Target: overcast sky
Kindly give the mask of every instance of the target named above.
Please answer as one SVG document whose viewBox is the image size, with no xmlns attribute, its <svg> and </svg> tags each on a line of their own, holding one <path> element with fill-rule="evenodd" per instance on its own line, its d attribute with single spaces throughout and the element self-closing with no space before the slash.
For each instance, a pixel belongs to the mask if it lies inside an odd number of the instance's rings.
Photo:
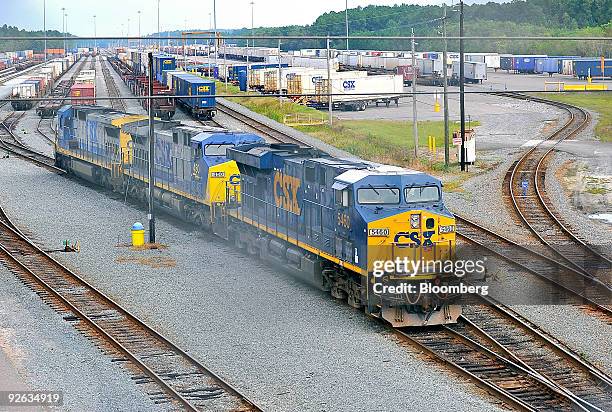
<svg viewBox="0 0 612 412">
<path fill-rule="evenodd" d="M 66 7 L 68 31 L 78 36 L 92 36 L 94 32 L 92 15 L 96 15 L 97 36 L 117 36 L 127 34 L 129 18 L 129 35 L 138 35 L 138 11 L 141 10 L 141 31 L 143 35 L 157 30 L 157 0 L 46 0 L 47 20 L 47 28 L 61 31 L 62 23 L 62 7 Z M 346 0 L 254 0 L 254 26 L 281 26 L 293 24 L 310 24 L 321 14 L 328 11 L 337 11 L 344 10 Z M 209 29 L 209 15 L 212 11 L 213 0 L 161 0 L 161 29 L 184 29 L 186 19 L 188 29 Z M 43 0 L 1 0 L 0 24 L 6 24 L 28 29 L 43 29 Z M 251 0 L 217 0 L 217 28 L 234 28 L 251 27 Z M 403 2 L 399 0 L 348 0 L 349 8 L 370 5 L 391 5 Z M 442 4 L 444 0 L 411 0 L 404 3 L 419 4 Z M 453 1 L 447 0 L 449 4 Z"/>
</svg>

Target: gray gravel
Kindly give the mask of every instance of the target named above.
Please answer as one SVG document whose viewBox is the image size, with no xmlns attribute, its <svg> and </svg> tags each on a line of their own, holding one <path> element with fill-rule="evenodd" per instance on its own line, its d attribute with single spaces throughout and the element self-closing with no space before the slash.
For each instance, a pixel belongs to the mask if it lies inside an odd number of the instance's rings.
<svg viewBox="0 0 612 412">
<path fill-rule="evenodd" d="M 37 295 L 25 286 L 10 272 L 0 265 L 0 303 L 0 353 L 7 361 L 6 370 L 0 369 L 2 373 L 17 376 L 25 386 L 33 390 L 44 390 L 63 391 L 64 406 L 57 409 L 69 411 L 164 410 L 164 408 L 155 405 L 141 389 L 136 386 L 119 364 L 111 362 L 110 358 L 105 356 L 59 314 L 43 303 Z"/>
<path fill-rule="evenodd" d="M 173 226 L 164 219 L 158 220 L 158 238 L 169 248 L 159 252 L 137 253 L 116 244 L 129 240 L 129 229 L 134 221 L 145 220 L 146 212 L 123 204 L 91 189 L 14 159 L 4 159 L 0 174 L 0 186 L 7 188 L 0 202 L 20 225 L 30 228 L 51 246 L 59 246 L 64 239 L 80 240 L 81 254 L 63 255 L 59 258 L 127 308 L 165 334 L 268 410 L 482 410 L 495 410 L 495 406 L 484 400 L 469 385 L 396 343 L 379 324 L 324 294 L 235 251 L 218 240 Z M 128 260 L 149 257 L 149 263 L 175 261 L 175 267 L 152 268 Z M 374 381 L 378 392 L 374 397 L 369 389 Z M 128 263 L 116 263 L 119 257 Z"/>
</svg>

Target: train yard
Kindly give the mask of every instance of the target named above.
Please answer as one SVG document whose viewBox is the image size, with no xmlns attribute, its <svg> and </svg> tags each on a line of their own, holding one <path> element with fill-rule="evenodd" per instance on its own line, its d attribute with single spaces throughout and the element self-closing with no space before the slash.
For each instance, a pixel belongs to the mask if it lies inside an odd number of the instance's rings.
<svg viewBox="0 0 612 412">
<path fill-rule="evenodd" d="M 8 154 L 6 175 L 0 174 L 0 183 L 5 184 L 21 172 L 28 176 L 23 186 L 7 188 L 8 198 L 0 198 L 0 228 L 1 262 L 80 333 L 91 338 L 105 356 L 120 364 L 156 405 L 174 406 L 189 410 L 273 410 L 296 409 L 347 409 L 404 409 L 456 405 L 466 410 L 505 407 L 527 410 L 608 410 L 612 405 L 609 355 L 592 349 L 609 340 L 612 260 L 608 253 L 572 231 L 572 226 L 559 216 L 547 193 L 547 167 L 559 144 L 568 139 L 576 139 L 593 118 L 581 107 L 507 93 L 499 96 L 521 102 L 527 99 L 557 108 L 561 125 L 550 132 L 542 131 L 541 142 L 514 154 L 501 186 L 507 217 L 523 228 L 529 242 L 515 242 L 504 232 L 453 209 L 460 243 L 476 247 L 479 252 L 499 261 L 498 270 L 536 288 L 544 284 L 554 292 L 548 305 L 564 306 L 556 318 L 531 316 L 507 306 L 535 303 L 508 299 L 503 288 L 466 306 L 457 324 L 426 328 L 394 328 L 357 314 L 349 305 L 336 305 L 324 294 L 319 294 L 218 239 L 203 236 L 168 217 L 162 224 L 167 250 L 145 252 L 145 258 L 128 250 L 108 233 L 120 232 L 145 212 L 141 205 L 84 187 L 87 197 L 79 203 L 81 182 L 48 174 L 64 174 L 48 155 L 32 150 L 27 140 L 42 139 L 47 146 L 55 143 L 58 125 L 50 119 L 30 119 L 28 124 L 39 124 L 26 138 L 16 136 L 14 129 L 34 111 L 17 114 L 2 107 L 1 150 Z M 65 186 L 74 218 L 85 220 L 90 207 L 97 202 L 95 222 L 110 225 L 103 239 L 95 228 L 70 229 L 70 222 L 63 218 L 43 229 L 42 224 L 63 211 L 61 205 L 33 205 L 38 217 L 18 207 L 20 201 L 34 202 L 31 190 L 39 179 L 48 184 L 41 197 Z M 224 127 L 223 117 L 272 143 L 307 146 L 311 144 L 218 101 L 218 119 L 192 120 L 187 124 Z M 366 382 L 344 369 L 357 363 L 382 385 L 409 379 L 432 388 L 420 395 L 393 397 L 385 403 L 355 393 Z M 191 318 L 170 311 L 202 300 L 189 290 L 205 294 L 221 284 L 227 288 L 222 296 L 210 297 L 204 308 L 195 309 L 202 331 L 186 337 L 181 324 Z M 567 340 L 559 328 L 567 311 L 588 319 L 580 330 L 587 335 L 596 328 L 604 333 L 581 346 Z M 189 275 L 201 269 L 183 245 L 195 243 L 202 259 L 213 267 L 228 265 L 223 274 L 236 274 L 229 280 L 206 269 L 207 280 Z M 66 236 L 81 237 L 82 253 L 51 256 L 42 250 Z M 108 97 L 122 97 L 122 90 L 106 60 L 98 57 Z M 368 354 L 353 344 L 352 331 L 362 340 L 383 348 L 382 358 L 366 359 Z M 275 304 L 285 305 L 315 331 L 302 331 L 291 314 L 279 314 Z M 337 327 L 342 338 L 326 336 L 324 330 L 315 326 L 320 322 Z M 125 101 L 113 100 L 104 104 L 118 112 L 128 112 Z M 253 291 L 241 290 L 241 279 L 262 284 Z M 23 229 L 46 240 L 34 244 L 19 232 Z M 281 291 L 274 305 L 264 297 L 281 284 Z M 164 313 L 151 312 L 151 302 L 159 296 Z M 106 211 L 120 209 L 123 216 L 112 222 Z M 337 315 L 349 319 L 352 329 L 337 325 Z M 142 267 L 154 267 L 153 279 L 144 279 Z M 213 316 L 207 308 L 224 307 L 224 316 Z M 96 59 L 84 59 L 80 65 L 95 69 Z M 246 313 L 267 324 L 261 331 Z M 445 390 L 455 398 L 433 399 Z M 310 304 L 323 308 L 322 313 L 310 313 Z M 176 277 L 177 285 L 167 285 L 166 276 Z M 345 379 L 343 386 L 333 385 L 339 375 Z M 285 378 L 287 369 L 296 379 L 291 383 Z M 273 367 L 274 360 L 287 368 L 281 371 Z M 301 347 L 296 349 L 292 339 L 301 340 Z M 423 359 L 415 354 L 426 353 L 432 358 Z M 16 159 L 34 163 L 34 169 Z M 388 361 L 402 366 L 388 368 Z M 439 369 L 423 372 L 434 364 Z M 445 375 L 448 382 L 435 382 Z M 240 335 L 227 344 L 233 333 Z M 467 383 L 458 381 L 459 376 L 467 378 Z M 278 336 L 281 326 L 286 336 Z M 253 273 L 242 273 L 247 266 Z"/>
</svg>

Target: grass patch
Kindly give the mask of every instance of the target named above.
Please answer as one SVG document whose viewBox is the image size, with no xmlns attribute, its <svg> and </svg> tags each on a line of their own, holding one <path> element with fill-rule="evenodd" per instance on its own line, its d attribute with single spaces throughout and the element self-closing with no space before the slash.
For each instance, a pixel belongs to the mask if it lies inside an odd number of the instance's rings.
<svg viewBox="0 0 612 412">
<path fill-rule="evenodd" d="M 537 96 L 552 100 L 571 104 L 591 110 L 600 114 L 595 128 L 595 135 L 602 141 L 612 142 L 612 93 L 606 92 L 563 92 L 559 93 L 539 93 Z"/>
<path fill-rule="evenodd" d="M 414 142 L 412 122 L 406 121 L 378 120 L 336 120 L 333 130 L 328 125 L 316 126 L 305 126 L 296 128 L 327 143 L 365 159 L 383 163 L 415 167 L 413 160 Z M 444 149 L 444 123 L 440 121 L 422 121 L 418 123 L 419 148 L 428 148 L 428 136 L 435 136 L 438 153 L 442 153 Z M 437 160 L 430 161 L 420 162 L 422 166 L 432 170 L 441 171 L 447 171 L 444 163 Z M 472 126 L 477 126 L 479 122 L 472 122 Z"/>
<path fill-rule="evenodd" d="M 608 191 L 606 188 L 602 187 L 591 187 L 587 189 L 586 188 L 586 192 L 591 194 L 598 195 L 603 195 L 609 192 Z"/>
</svg>

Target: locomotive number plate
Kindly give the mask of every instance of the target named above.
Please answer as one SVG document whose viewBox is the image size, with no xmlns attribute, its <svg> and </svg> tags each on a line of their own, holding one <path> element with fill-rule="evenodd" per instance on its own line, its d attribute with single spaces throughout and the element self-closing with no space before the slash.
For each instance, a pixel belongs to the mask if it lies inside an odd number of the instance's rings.
<svg viewBox="0 0 612 412">
<path fill-rule="evenodd" d="M 371 228 L 369 229 L 368 230 L 368 236 L 371 237 L 388 237 L 390 233 L 389 228 Z"/>
<path fill-rule="evenodd" d="M 224 178 L 225 176 L 225 172 L 211 172 L 211 177 L 214 178 Z"/>
</svg>

